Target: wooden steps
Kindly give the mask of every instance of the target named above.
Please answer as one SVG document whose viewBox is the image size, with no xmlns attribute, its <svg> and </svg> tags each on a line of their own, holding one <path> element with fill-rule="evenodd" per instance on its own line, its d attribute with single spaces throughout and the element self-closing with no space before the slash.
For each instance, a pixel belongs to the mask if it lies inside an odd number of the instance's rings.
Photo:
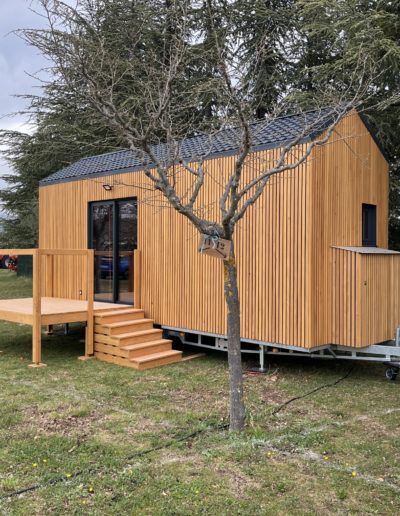
<svg viewBox="0 0 400 516">
<path fill-rule="evenodd" d="M 151 367 L 157 367 L 163 365 L 174 363 L 181 360 L 182 352 L 175 350 L 171 350 L 169 351 L 165 351 L 145 356 L 138 357 L 132 360 L 133 363 L 137 364 L 137 369 L 147 369 Z"/>
<path fill-rule="evenodd" d="M 182 352 L 172 349 L 172 340 L 162 339 L 162 331 L 153 327 L 153 320 L 145 318 L 143 309 L 124 308 L 120 310 L 108 311 L 95 316 L 94 353 L 97 359 L 142 370 L 169 364 L 181 361 Z"/>
<path fill-rule="evenodd" d="M 153 328 L 153 321 L 150 319 L 140 319 L 136 320 L 128 320 L 124 322 L 105 323 L 101 324 L 95 324 L 95 333 L 98 331 L 107 335 L 113 336 L 126 333 L 131 332 L 139 331 Z"/>
<path fill-rule="evenodd" d="M 100 324 L 106 323 L 123 322 L 127 320 L 127 316 L 129 315 L 131 320 L 144 319 L 144 311 L 140 309 L 122 309 L 120 310 L 116 310 L 102 313 L 96 318 Z"/>
</svg>

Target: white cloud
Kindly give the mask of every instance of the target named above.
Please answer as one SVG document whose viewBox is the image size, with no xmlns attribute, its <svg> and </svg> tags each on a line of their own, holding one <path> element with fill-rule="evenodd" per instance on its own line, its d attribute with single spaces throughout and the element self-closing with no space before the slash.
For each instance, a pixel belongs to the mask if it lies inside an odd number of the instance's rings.
<svg viewBox="0 0 400 516">
<path fill-rule="evenodd" d="M 37 50 L 28 45 L 13 32 L 19 28 L 38 28 L 44 25 L 45 20 L 31 10 L 38 6 L 35 0 L 1 0 L 0 31 L 0 129 L 9 130 L 16 130 L 24 132 L 30 132 L 34 129 L 27 122 L 26 116 L 21 114 L 14 116 L 8 116 L 26 107 L 25 101 L 15 95 L 39 93 L 39 82 L 30 76 L 49 64 L 44 57 L 39 54 Z M 4 187 L 5 183 L 1 180 L 1 176 L 7 175 L 12 172 L 4 159 L 0 156 L 0 188 Z"/>
<path fill-rule="evenodd" d="M 40 93 L 39 82 L 31 77 L 49 64 L 46 60 L 36 49 L 26 44 L 15 32 L 19 28 L 37 28 L 45 26 L 45 20 L 31 10 L 38 6 L 36 1 L 28 0 L 1 0 L 0 33 L 0 128 L 5 129 L 15 122 L 4 116 L 22 109 L 26 106 L 24 99 L 16 97 L 16 95 Z"/>
<path fill-rule="evenodd" d="M 46 20 L 33 11 L 40 9 L 37 0 L 0 0 L 0 129 L 10 130 L 19 130 L 23 132 L 32 132 L 33 128 L 28 124 L 26 115 L 20 114 L 14 116 L 10 115 L 26 108 L 26 101 L 18 96 L 25 94 L 40 94 L 40 84 L 33 76 L 49 65 L 48 61 L 34 48 L 26 44 L 14 31 L 24 28 L 42 28 L 46 26 Z M 0 156 L 0 177 L 11 172 L 6 162 Z M 72 5 L 76 5 L 76 0 L 66 0 Z M 0 189 L 5 184 L 0 180 Z"/>
</svg>

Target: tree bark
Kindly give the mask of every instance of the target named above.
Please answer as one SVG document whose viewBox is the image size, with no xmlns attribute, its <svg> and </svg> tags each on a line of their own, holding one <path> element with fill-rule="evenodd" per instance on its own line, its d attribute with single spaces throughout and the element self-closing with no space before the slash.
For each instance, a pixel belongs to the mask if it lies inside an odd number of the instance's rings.
<svg viewBox="0 0 400 516">
<path fill-rule="evenodd" d="M 245 423 L 245 412 L 243 394 L 243 380 L 241 354 L 240 331 L 240 302 L 237 281 L 237 270 L 233 246 L 230 258 L 224 262 L 224 290 L 228 313 L 227 314 L 228 350 L 228 355 L 230 387 L 230 431 L 240 431 L 244 429 Z"/>
</svg>

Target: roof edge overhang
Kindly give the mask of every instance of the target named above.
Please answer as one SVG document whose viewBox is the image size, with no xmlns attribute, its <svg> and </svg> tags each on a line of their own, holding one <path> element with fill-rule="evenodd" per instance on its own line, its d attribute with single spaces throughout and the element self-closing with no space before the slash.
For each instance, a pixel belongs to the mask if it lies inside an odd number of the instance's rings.
<svg viewBox="0 0 400 516">
<path fill-rule="evenodd" d="M 352 246 L 332 246 L 333 249 L 343 250 L 349 252 L 361 254 L 374 255 L 400 255 L 400 252 L 384 248 L 374 247 Z"/>
</svg>

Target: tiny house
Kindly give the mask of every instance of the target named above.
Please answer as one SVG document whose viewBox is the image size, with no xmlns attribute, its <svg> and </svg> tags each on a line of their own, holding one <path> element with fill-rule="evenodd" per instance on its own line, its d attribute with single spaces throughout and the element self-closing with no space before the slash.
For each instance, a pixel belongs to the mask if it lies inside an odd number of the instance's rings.
<svg viewBox="0 0 400 516">
<path fill-rule="evenodd" d="M 382 357 L 396 355 L 382 345 L 392 339 L 400 322 L 400 254 L 388 249 L 388 165 L 379 143 L 359 114 L 351 112 L 341 119 L 327 143 L 314 149 L 302 165 L 272 178 L 256 205 L 252 206 L 237 228 L 235 238 L 240 288 L 243 349 L 295 353 L 335 353 L 354 358 L 361 350 L 374 350 L 379 344 Z M 160 194 L 151 191 L 141 164 L 131 150 L 121 151 L 85 158 L 40 181 L 40 249 L 93 249 L 95 257 L 94 272 L 94 301 L 121 305 L 120 315 L 110 319 L 107 328 L 98 321 L 95 325 L 94 352 L 99 359 L 129 365 L 129 356 L 121 352 L 114 337 L 127 334 L 126 343 L 160 342 L 160 334 L 145 333 L 157 330 L 180 337 L 182 342 L 226 349 L 226 311 L 223 294 L 223 261 L 198 253 L 198 234 L 186 219 L 165 204 Z M 244 172 L 251 175 L 264 162 L 276 159 L 283 144 L 301 128 L 305 115 L 293 115 L 257 124 L 257 138 Z M 210 217 L 218 217 L 218 202 L 224 182 L 238 151 L 221 132 L 213 137 L 212 150 L 206 158 L 207 178 L 199 201 Z M 50 287 L 43 282 L 43 296 L 84 301 L 89 293 L 84 288 L 86 267 L 79 256 L 56 256 L 52 265 L 55 279 Z M 203 137 L 193 137 L 184 143 L 194 159 Z M 129 320 L 129 305 L 143 311 L 142 324 Z M 300 141 L 294 151 L 303 152 L 314 133 Z M 177 174 L 183 192 L 188 183 L 183 170 Z M 154 354 L 161 348 L 153 345 Z"/>
</svg>

